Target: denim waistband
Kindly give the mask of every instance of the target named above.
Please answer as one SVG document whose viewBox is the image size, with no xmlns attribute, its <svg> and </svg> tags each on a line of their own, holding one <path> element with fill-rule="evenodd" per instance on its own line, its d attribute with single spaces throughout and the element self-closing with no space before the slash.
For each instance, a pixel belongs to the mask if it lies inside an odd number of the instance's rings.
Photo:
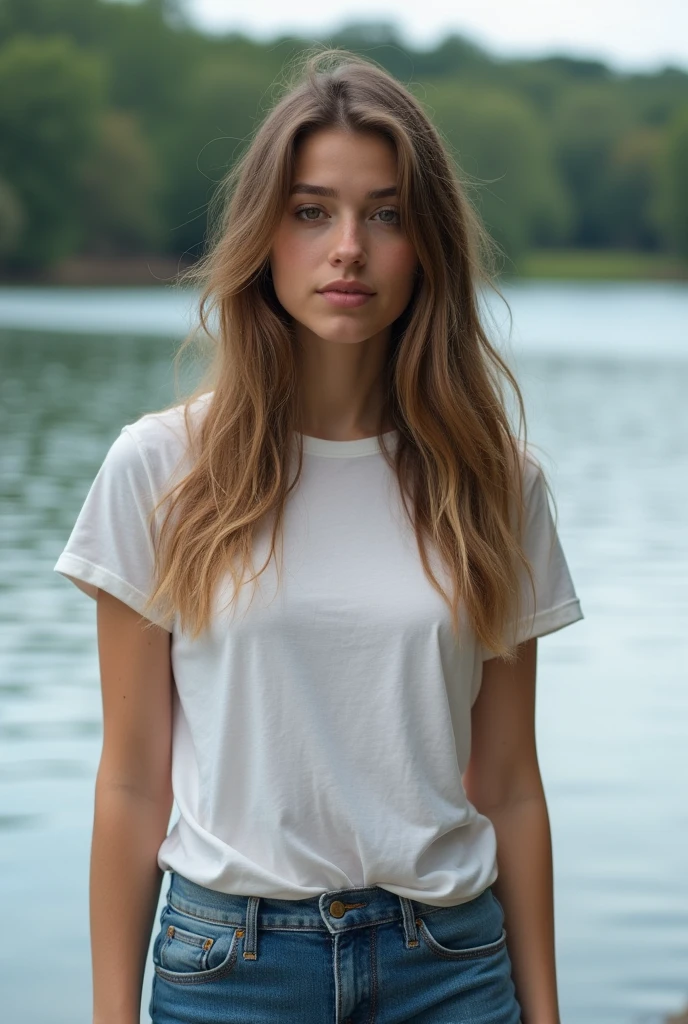
<svg viewBox="0 0 688 1024">
<path fill-rule="evenodd" d="M 250 922 L 252 929 L 299 929 L 325 931 L 333 933 L 399 920 L 414 933 L 416 915 L 425 916 L 448 908 L 403 897 L 379 886 L 354 887 L 329 890 L 310 898 L 293 900 L 231 894 L 209 889 L 173 872 L 166 900 L 177 910 L 208 921 L 240 927 Z M 481 914 L 490 895 L 490 887 L 466 903 L 458 904 L 468 916 Z"/>
</svg>

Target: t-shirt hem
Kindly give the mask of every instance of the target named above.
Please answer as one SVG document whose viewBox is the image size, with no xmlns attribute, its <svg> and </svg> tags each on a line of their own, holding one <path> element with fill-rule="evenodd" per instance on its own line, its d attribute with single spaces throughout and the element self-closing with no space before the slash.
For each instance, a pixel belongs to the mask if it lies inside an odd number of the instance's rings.
<svg viewBox="0 0 688 1024">
<path fill-rule="evenodd" d="M 167 631 L 172 632 L 170 625 L 149 610 L 144 613 L 146 597 L 142 592 L 110 570 L 74 554 L 63 552 L 58 558 L 53 571 L 57 572 L 69 579 L 81 590 L 95 601 L 99 588 L 114 596 L 146 618 Z"/>
</svg>

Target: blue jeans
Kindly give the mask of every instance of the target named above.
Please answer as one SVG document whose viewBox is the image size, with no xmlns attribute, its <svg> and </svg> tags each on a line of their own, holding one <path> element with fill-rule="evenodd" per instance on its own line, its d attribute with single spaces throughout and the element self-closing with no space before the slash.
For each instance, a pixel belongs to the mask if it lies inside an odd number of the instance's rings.
<svg viewBox="0 0 688 1024">
<path fill-rule="evenodd" d="M 398 896 L 377 886 L 333 890 L 305 900 L 288 900 L 220 893 L 201 886 L 173 872 L 153 949 L 154 977 L 149 1011 L 154 1024 L 371 1024 L 520 1024 L 520 1008 L 512 981 L 502 906 L 489 888 L 469 902 L 443 908 Z"/>
</svg>

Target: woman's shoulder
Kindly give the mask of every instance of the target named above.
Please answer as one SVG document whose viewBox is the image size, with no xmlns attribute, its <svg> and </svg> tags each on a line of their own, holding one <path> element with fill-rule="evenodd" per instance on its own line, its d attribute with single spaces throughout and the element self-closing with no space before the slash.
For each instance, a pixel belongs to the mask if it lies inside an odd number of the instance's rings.
<svg viewBox="0 0 688 1024">
<path fill-rule="evenodd" d="M 544 477 L 542 464 L 535 451 L 532 442 L 525 442 L 522 438 L 516 439 L 516 445 L 518 453 L 518 468 L 522 477 L 523 491 L 524 499 L 531 492 L 535 484 Z"/>
<path fill-rule="evenodd" d="M 193 434 L 199 425 L 211 394 L 207 392 L 191 400 L 156 411 L 145 413 L 135 420 L 125 424 L 121 432 L 126 434 L 134 441 L 140 455 L 155 483 L 162 484 L 175 469 L 190 458 L 192 440 L 189 431 Z"/>
</svg>

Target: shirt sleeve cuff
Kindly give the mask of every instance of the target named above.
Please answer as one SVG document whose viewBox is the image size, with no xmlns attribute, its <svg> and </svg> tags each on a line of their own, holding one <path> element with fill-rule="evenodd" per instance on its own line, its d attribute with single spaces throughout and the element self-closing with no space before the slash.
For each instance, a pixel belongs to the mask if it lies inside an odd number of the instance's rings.
<svg viewBox="0 0 688 1024">
<path fill-rule="evenodd" d="M 147 596 L 116 574 L 105 568 L 71 553 L 63 552 L 58 558 L 53 571 L 57 572 L 73 582 L 80 589 L 95 601 L 99 588 L 114 596 L 146 618 L 172 633 L 169 621 L 155 615 L 153 610 L 143 611 Z"/>
<path fill-rule="evenodd" d="M 534 617 L 526 617 L 520 621 L 517 631 L 517 643 L 521 643 L 528 639 L 547 635 L 584 618 L 579 598 L 573 598 L 552 608 L 539 611 Z"/>
</svg>

